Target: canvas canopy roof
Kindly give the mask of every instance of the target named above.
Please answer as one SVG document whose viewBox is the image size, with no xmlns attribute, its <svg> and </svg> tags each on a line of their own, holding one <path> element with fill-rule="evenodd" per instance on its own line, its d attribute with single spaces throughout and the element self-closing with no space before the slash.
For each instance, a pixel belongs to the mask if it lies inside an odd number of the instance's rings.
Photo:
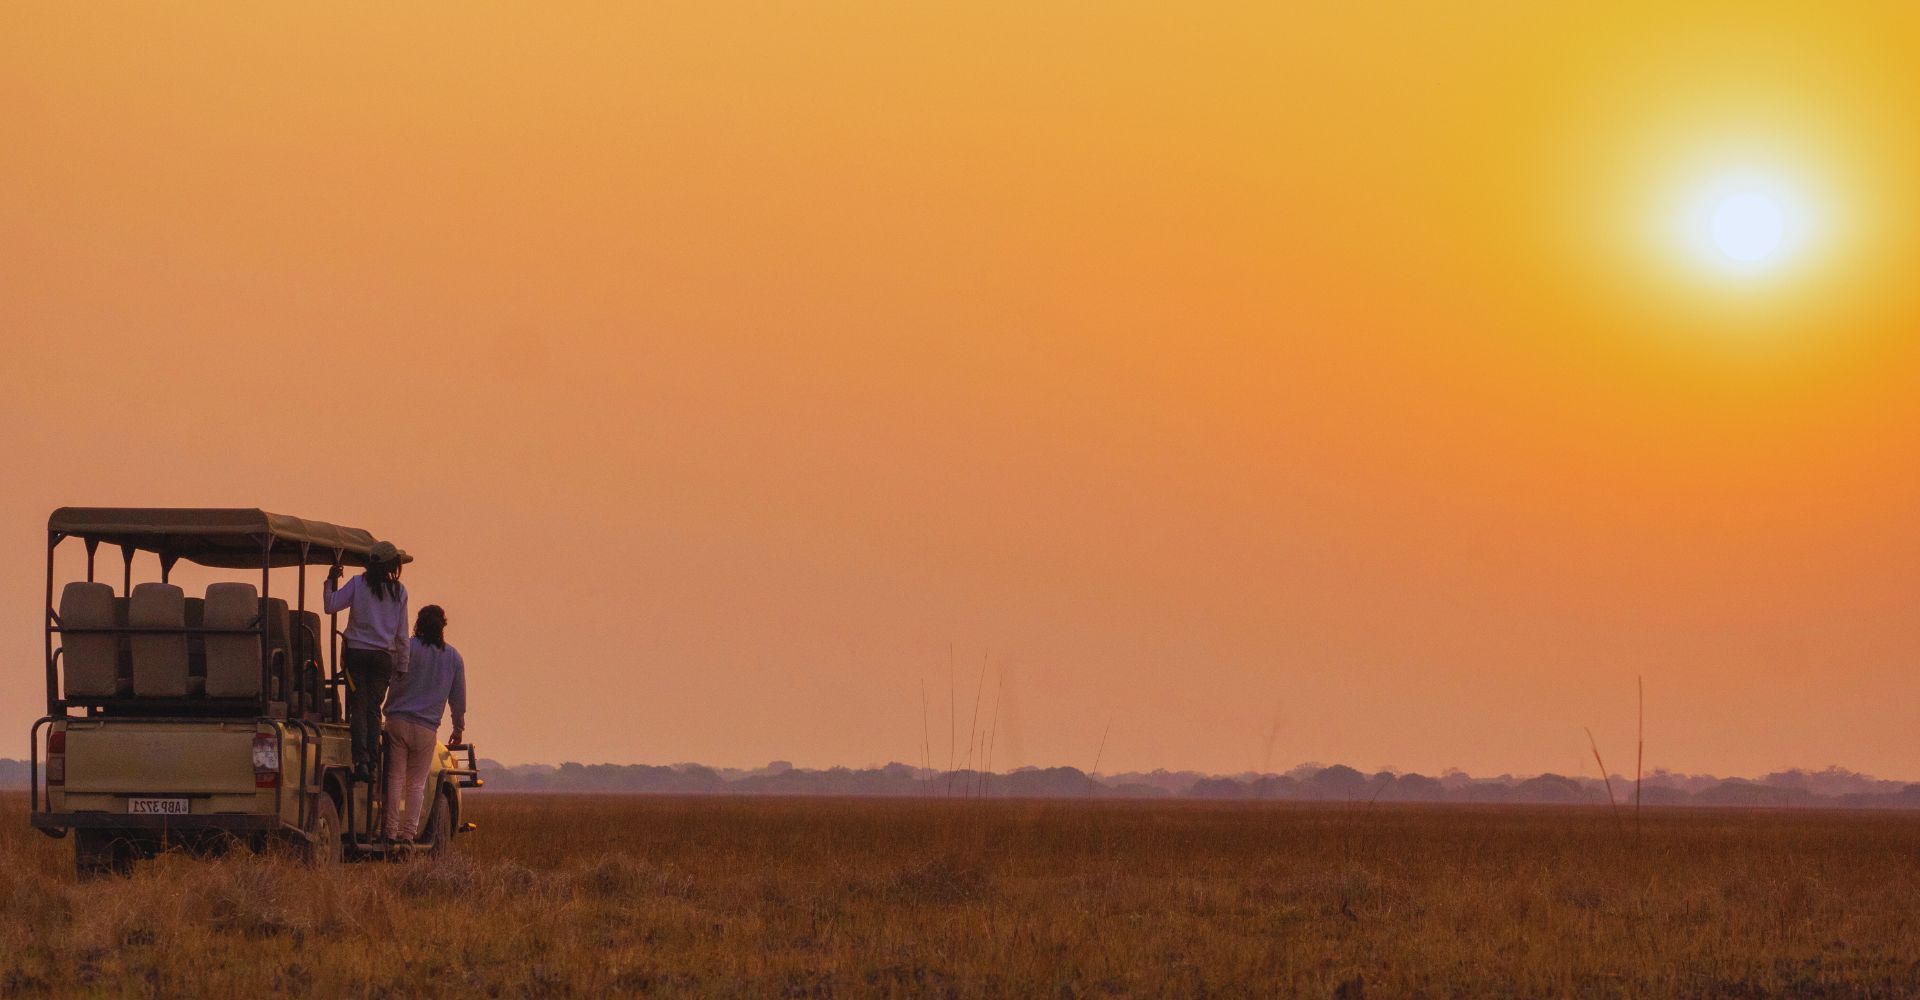
<svg viewBox="0 0 1920 1000">
<path fill-rule="evenodd" d="M 261 567 L 263 551 L 271 538 L 271 566 L 282 567 L 300 565 L 302 544 L 309 545 L 305 562 L 316 565 L 332 564 L 337 554 L 343 563 L 363 567 L 376 538 L 367 531 L 248 508 L 110 508 L 62 507 L 49 517 L 48 531 L 114 546 L 126 546 L 211 567 L 240 569 Z"/>
</svg>

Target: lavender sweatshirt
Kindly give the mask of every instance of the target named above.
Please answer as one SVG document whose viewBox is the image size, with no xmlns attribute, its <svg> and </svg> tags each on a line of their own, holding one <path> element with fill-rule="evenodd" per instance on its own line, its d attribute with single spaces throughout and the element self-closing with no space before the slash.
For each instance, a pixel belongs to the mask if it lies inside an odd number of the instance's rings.
<svg viewBox="0 0 1920 1000">
<path fill-rule="evenodd" d="M 395 678 L 385 704 L 385 714 L 390 718 L 395 716 L 437 730 L 446 707 L 451 704 L 455 729 L 463 728 L 466 705 L 466 694 L 463 659 L 453 646 L 431 646 L 417 637 L 410 640 L 410 658 L 412 665 L 408 672 Z"/>
<path fill-rule="evenodd" d="M 363 576 L 356 576 L 335 590 L 330 580 L 323 593 L 324 610 L 330 614 L 350 609 L 348 623 L 342 634 L 346 647 L 388 652 L 393 656 L 395 674 L 405 673 L 409 668 L 407 634 L 408 597 L 404 586 L 394 580 L 392 597 L 385 600 L 379 599 L 365 583 Z"/>
</svg>

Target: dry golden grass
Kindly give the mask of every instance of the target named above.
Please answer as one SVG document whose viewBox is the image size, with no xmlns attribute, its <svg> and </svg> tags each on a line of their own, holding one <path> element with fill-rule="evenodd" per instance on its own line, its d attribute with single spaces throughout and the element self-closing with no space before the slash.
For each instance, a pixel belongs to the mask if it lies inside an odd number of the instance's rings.
<svg viewBox="0 0 1920 1000">
<path fill-rule="evenodd" d="M 0 995 L 603 996 L 1253 996 L 1920 995 L 1920 816 L 1821 812 L 1650 812 L 1637 844 L 1604 811 L 1190 804 L 514 797 L 472 797 L 468 813 L 483 826 L 446 861 L 354 865 L 324 873 L 242 853 L 211 862 L 170 856 L 141 866 L 133 878 L 74 885 L 69 845 L 27 829 L 22 796 L 0 800 Z"/>
</svg>

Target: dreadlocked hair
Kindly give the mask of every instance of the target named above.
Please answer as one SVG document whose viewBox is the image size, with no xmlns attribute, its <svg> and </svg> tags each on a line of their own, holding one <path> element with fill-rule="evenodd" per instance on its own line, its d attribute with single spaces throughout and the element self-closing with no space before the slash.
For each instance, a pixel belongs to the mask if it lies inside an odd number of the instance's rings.
<svg viewBox="0 0 1920 1000">
<path fill-rule="evenodd" d="M 400 589 L 398 581 L 399 564 L 396 562 L 368 563 L 363 575 L 364 583 L 377 599 L 385 601 L 397 599 Z"/>
<path fill-rule="evenodd" d="M 428 605 L 421 608 L 416 617 L 413 634 L 425 644 L 445 649 L 445 630 L 447 618 L 443 609 L 436 605 Z"/>
</svg>

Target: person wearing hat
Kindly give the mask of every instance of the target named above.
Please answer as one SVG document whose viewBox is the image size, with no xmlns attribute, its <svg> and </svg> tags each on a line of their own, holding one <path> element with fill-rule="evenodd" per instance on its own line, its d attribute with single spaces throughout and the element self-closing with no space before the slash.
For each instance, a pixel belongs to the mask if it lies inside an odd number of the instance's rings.
<svg viewBox="0 0 1920 1000">
<path fill-rule="evenodd" d="M 342 566 L 337 563 L 330 568 L 324 591 L 324 607 L 327 614 L 349 611 L 348 624 L 342 633 L 344 666 L 350 683 L 347 704 L 356 778 L 370 782 L 378 759 L 382 703 L 394 674 L 404 675 L 408 669 L 408 599 L 406 589 L 398 580 L 399 570 L 413 558 L 390 542 L 379 541 L 367 552 L 365 571 L 341 586 Z"/>
</svg>

